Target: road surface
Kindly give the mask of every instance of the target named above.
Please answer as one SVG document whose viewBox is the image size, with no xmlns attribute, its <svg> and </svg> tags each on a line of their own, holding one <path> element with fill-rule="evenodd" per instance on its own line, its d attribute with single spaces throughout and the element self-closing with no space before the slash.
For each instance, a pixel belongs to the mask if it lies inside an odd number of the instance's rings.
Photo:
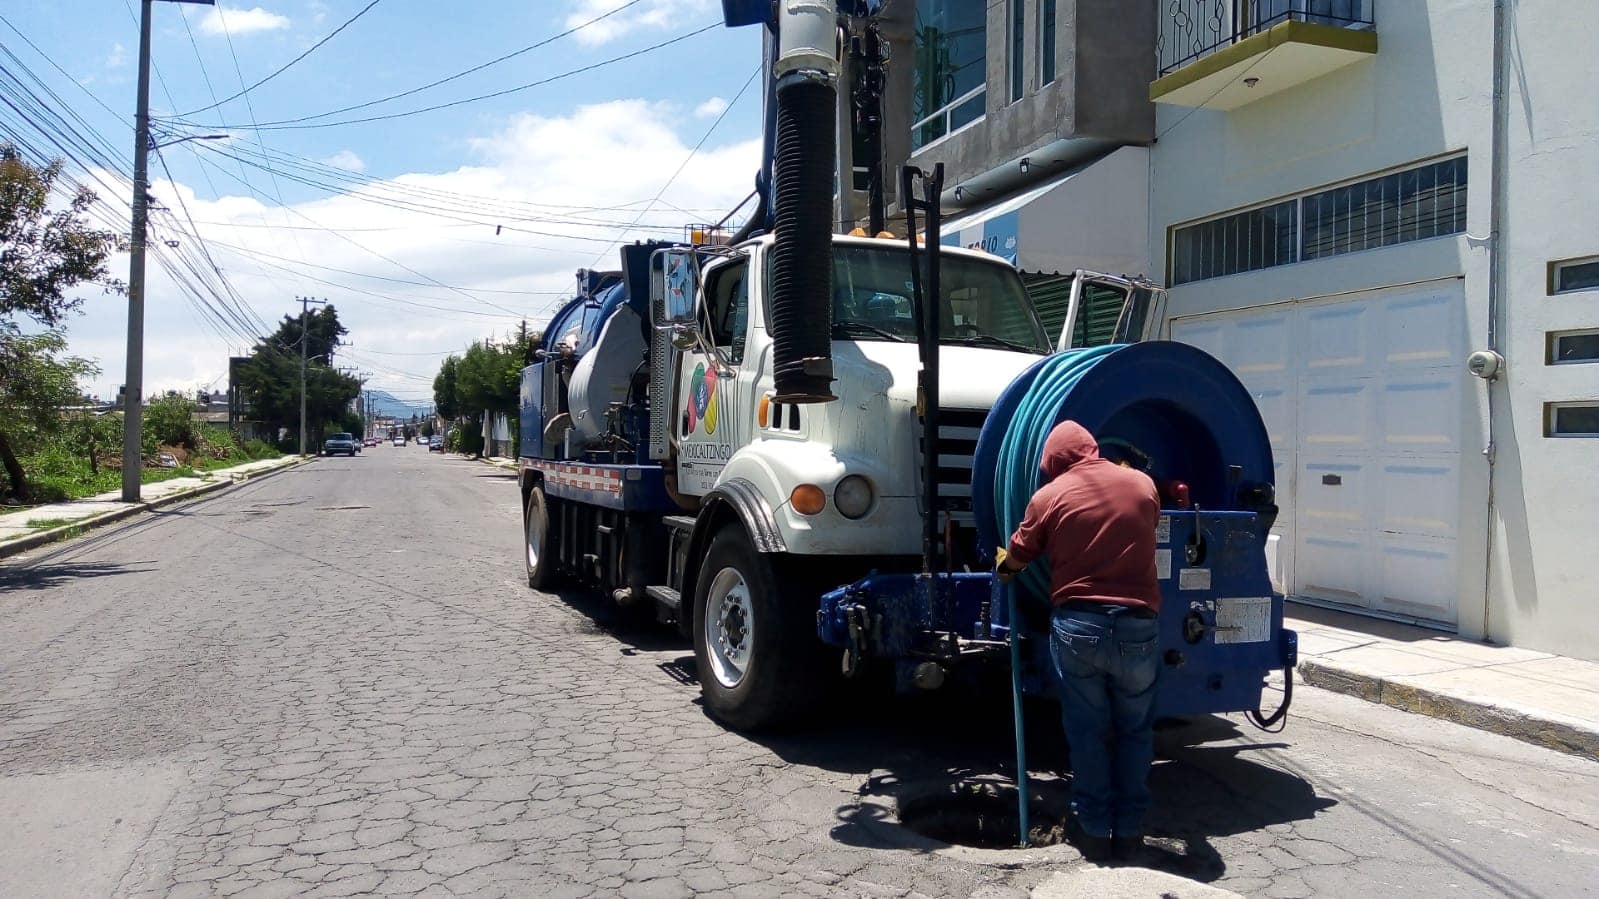
<svg viewBox="0 0 1599 899">
<path fill-rule="evenodd" d="M 1084 864 L 1068 846 L 1022 853 L 949 848 L 901 829 L 890 816 L 895 800 L 935 793 L 959 779 L 1007 778 L 1012 753 L 1004 695 L 892 705 L 864 690 L 828 729 L 755 740 L 721 729 L 700 711 L 689 646 L 665 629 L 621 626 L 595 599 L 532 593 L 523 582 L 515 479 L 481 463 L 385 445 L 353 458 L 326 459 L 0 564 L 0 895 L 621 895 L 1016 896 Z M 1265 735 L 1236 720 L 1208 719 L 1161 733 L 1152 847 L 1140 864 L 1244 894 L 1283 897 L 1417 894 L 1571 896 L 1599 890 L 1599 765 L 1339 695 L 1301 688 L 1286 732 Z M 1036 775 L 1048 793 L 1058 748 L 1047 707 L 1034 714 Z"/>
</svg>

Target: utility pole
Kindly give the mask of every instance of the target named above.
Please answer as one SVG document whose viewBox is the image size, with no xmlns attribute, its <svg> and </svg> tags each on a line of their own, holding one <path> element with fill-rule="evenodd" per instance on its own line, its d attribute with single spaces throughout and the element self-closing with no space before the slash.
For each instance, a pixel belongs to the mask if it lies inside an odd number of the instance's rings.
<svg viewBox="0 0 1599 899">
<path fill-rule="evenodd" d="M 302 304 L 301 333 L 300 402 L 299 455 L 306 456 L 306 430 L 307 422 L 306 381 L 308 342 L 308 306 L 314 304 L 322 305 L 328 302 L 324 299 L 320 300 L 302 296 L 299 300 Z"/>
<path fill-rule="evenodd" d="M 122 471 L 122 501 L 132 503 L 140 501 L 142 454 L 142 368 L 144 309 L 145 249 L 147 225 L 147 196 L 149 133 L 149 96 L 152 0 L 142 0 L 137 81 L 137 98 L 132 211 L 132 230 L 130 242 L 130 268 L 128 284 L 128 317 L 124 417 L 124 455 Z"/>
<path fill-rule="evenodd" d="M 149 133 L 149 91 L 153 0 L 142 0 L 141 7 L 135 123 L 135 143 L 128 293 L 128 317 L 124 411 L 124 437 L 122 479 L 122 502 L 140 502 L 142 474 L 142 398 L 145 261 L 147 229 L 148 154 L 152 144 Z M 215 0 L 176 0 L 213 6 Z"/>
</svg>

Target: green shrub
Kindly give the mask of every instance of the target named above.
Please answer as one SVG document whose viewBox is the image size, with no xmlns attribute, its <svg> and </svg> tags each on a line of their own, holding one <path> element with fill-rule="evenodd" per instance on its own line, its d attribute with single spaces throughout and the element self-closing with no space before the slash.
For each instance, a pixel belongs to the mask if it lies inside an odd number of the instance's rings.
<svg viewBox="0 0 1599 899">
<path fill-rule="evenodd" d="M 249 459 L 254 460 L 278 458 L 284 454 L 269 443 L 259 440 L 253 439 L 245 442 L 242 447 L 243 452 Z"/>
<path fill-rule="evenodd" d="M 197 449 L 197 430 L 193 418 L 194 404 L 182 395 L 170 394 L 147 403 L 144 412 L 144 433 L 152 436 L 159 444 Z"/>
</svg>

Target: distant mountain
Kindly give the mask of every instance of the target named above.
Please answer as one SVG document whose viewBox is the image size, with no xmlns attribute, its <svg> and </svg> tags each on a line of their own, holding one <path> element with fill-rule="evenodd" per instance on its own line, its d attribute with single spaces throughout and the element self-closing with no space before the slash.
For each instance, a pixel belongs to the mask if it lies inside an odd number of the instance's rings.
<svg viewBox="0 0 1599 899">
<path fill-rule="evenodd" d="M 382 390 L 375 389 L 368 391 L 372 415 L 377 416 L 388 416 L 409 419 L 413 414 L 424 415 L 428 412 L 431 404 L 424 402 L 406 402 Z"/>
</svg>

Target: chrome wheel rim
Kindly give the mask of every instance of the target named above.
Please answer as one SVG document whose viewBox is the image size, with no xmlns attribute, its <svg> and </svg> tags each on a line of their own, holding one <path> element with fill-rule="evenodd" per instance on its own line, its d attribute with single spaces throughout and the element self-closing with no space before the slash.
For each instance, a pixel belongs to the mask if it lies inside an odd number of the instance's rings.
<svg viewBox="0 0 1599 899">
<path fill-rule="evenodd" d="M 713 676 L 720 685 L 729 689 L 737 687 L 744 677 L 749 664 L 753 642 L 753 603 L 748 585 L 739 570 L 729 567 L 717 573 L 712 580 L 706 598 L 707 605 L 704 619 L 705 643 Z"/>
<path fill-rule="evenodd" d="M 530 571 L 537 569 L 539 561 L 539 548 L 543 534 L 541 520 L 542 504 L 535 508 L 530 508 L 527 516 L 526 531 L 526 549 L 528 566 Z"/>
</svg>

